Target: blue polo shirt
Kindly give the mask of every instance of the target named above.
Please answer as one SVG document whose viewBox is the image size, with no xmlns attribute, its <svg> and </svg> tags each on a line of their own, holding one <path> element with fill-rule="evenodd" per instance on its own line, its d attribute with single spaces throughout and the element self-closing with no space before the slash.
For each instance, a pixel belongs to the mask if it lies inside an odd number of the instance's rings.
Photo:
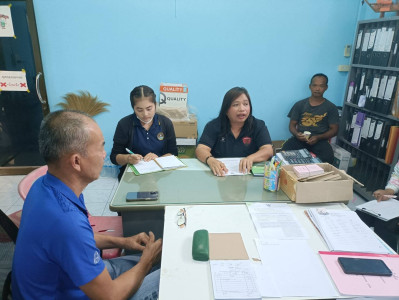
<svg viewBox="0 0 399 300">
<path fill-rule="evenodd" d="M 221 123 L 219 117 L 211 121 L 206 125 L 199 141 L 199 144 L 203 144 L 211 148 L 211 153 L 215 158 L 230 157 L 246 157 L 258 151 L 261 146 L 271 144 L 271 139 L 267 128 L 263 120 L 260 120 L 253 117 L 252 128 L 243 128 L 236 139 L 230 130 L 226 135 L 221 135 Z"/>
<path fill-rule="evenodd" d="M 148 131 L 141 125 L 140 121 L 134 113 L 133 118 L 134 128 L 133 133 L 134 134 L 132 151 L 143 156 L 151 152 L 156 154 L 158 156 L 163 156 L 163 148 L 165 141 L 165 134 L 162 130 L 157 114 L 154 115 L 153 122 L 151 126 Z"/>
<path fill-rule="evenodd" d="M 13 259 L 12 282 L 13 299 L 88 299 L 79 287 L 93 280 L 104 270 L 104 264 L 100 256 L 100 251 L 96 246 L 92 229 L 88 220 L 87 212 L 82 193 L 78 199 L 71 189 L 51 174 L 47 173 L 33 184 L 24 203 L 22 217 Z"/>
</svg>

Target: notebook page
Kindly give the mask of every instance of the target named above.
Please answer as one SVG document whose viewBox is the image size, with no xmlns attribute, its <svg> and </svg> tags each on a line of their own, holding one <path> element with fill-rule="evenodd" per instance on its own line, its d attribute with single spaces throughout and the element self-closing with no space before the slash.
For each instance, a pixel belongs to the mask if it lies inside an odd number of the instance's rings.
<svg viewBox="0 0 399 300">
<path fill-rule="evenodd" d="M 143 160 L 142 160 L 138 163 L 133 165 L 140 174 L 145 174 L 155 172 L 162 171 L 162 170 L 154 160 L 153 160 L 146 162 Z"/>
<path fill-rule="evenodd" d="M 183 167 L 187 166 L 178 159 L 178 158 L 173 155 L 168 155 L 170 156 L 165 156 L 156 158 L 156 162 L 160 165 L 162 169 L 174 169 L 182 167 Z"/>
</svg>

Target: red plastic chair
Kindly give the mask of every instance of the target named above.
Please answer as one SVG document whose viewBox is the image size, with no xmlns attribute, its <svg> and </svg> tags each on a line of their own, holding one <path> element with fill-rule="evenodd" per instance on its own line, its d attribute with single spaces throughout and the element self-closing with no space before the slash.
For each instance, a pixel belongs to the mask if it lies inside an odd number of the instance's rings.
<svg viewBox="0 0 399 300">
<path fill-rule="evenodd" d="M 117 237 L 123 237 L 123 233 L 122 220 L 120 216 L 91 216 L 89 213 L 89 221 L 92 227 L 94 232 Z M 48 169 L 47 165 L 37 168 L 25 176 L 21 181 L 18 186 L 18 193 L 24 201 L 33 183 L 40 177 L 46 174 Z M 103 249 L 102 254 L 103 259 L 109 259 L 121 256 L 121 248 L 116 248 L 114 249 Z M 19 226 L 21 215 L 21 211 L 19 211 L 14 213 L 9 216 L 17 226 Z"/>
<path fill-rule="evenodd" d="M 47 165 L 38 168 L 34 170 L 25 176 L 20 182 L 18 186 L 18 192 L 21 198 L 25 201 L 27 195 L 33 183 L 40 177 L 46 174 L 48 169 Z"/>
</svg>

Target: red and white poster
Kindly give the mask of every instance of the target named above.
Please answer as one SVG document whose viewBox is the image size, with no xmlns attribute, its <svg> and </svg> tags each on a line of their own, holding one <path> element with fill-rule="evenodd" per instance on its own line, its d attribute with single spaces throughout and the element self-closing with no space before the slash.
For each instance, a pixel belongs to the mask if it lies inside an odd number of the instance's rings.
<svg viewBox="0 0 399 300">
<path fill-rule="evenodd" d="M 11 14 L 10 6 L 8 6 L 2 5 L 4 6 L 0 6 L 0 37 L 14 37 L 14 32 Z"/>
<path fill-rule="evenodd" d="M 29 92 L 26 79 L 26 73 L 23 69 L 22 71 L 0 71 L 0 91 L 25 91 Z"/>
</svg>

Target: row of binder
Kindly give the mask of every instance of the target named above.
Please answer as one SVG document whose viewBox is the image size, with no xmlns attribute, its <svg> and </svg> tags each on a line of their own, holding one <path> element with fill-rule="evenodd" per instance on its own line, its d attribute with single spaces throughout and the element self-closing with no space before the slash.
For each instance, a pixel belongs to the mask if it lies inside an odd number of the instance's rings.
<svg viewBox="0 0 399 300">
<path fill-rule="evenodd" d="M 363 152 L 358 149 L 354 148 L 347 144 L 344 144 L 340 146 L 350 152 L 354 164 L 348 168 L 348 174 L 352 176 L 365 185 L 367 191 L 373 192 L 378 189 L 384 189 L 389 178 L 391 172 L 389 166 L 379 161 L 370 159 L 370 156 Z"/>
<path fill-rule="evenodd" d="M 357 37 L 355 45 L 355 49 L 352 64 L 358 64 L 379 66 L 386 67 L 388 66 L 393 67 L 399 67 L 399 61 L 398 56 L 399 48 L 399 21 L 385 21 L 383 22 L 378 22 L 365 24 L 360 25 L 357 33 Z"/>
<path fill-rule="evenodd" d="M 398 76 L 398 72 L 375 70 L 360 68 L 354 68 L 354 72 L 352 72 L 347 94 L 346 101 L 352 103 L 356 104 L 360 107 L 364 107 L 370 110 L 386 114 L 391 114 L 392 112 L 393 103 L 398 101 L 399 83 Z M 397 103 L 393 106 L 396 107 Z"/>
<path fill-rule="evenodd" d="M 373 156 L 385 160 L 386 164 L 391 164 L 396 147 L 397 142 L 397 138 L 395 135 L 399 134 L 399 129 L 397 133 L 395 128 L 399 128 L 392 120 L 386 119 L 364 112 L 351 108 L 347 112 L 345 120 L 345 129 L 343 135 L 346 140 L 353 146 Z M 393 133 L 390 131 L 396 131 Z"/>
</svg>

